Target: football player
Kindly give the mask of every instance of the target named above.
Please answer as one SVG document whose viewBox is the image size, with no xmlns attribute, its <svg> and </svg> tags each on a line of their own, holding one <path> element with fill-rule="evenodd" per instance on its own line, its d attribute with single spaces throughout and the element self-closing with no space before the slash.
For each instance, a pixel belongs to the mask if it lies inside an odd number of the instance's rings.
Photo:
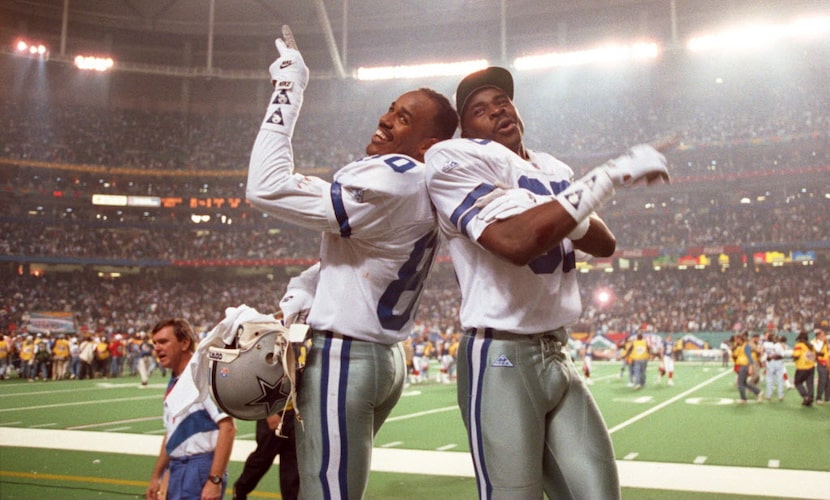
<svg viewBox="0 0 830 500">
<path fill-rule="evenodd" d="M 393 101 L 370 136 L 365 157 L 345 165 L 334 174 L 332 182 L 295 173 L 291 140 L 310 74 L 287 26 L 276 41 L 279 57 L 269 68 L 275 88 L 251 153 L 246 192 L 248 200 L 259 209 L 282 220 L 322 233 L 320 275 L 308 319 L 312 340 L 299 391 L 298 406 L 304 424 L 297 432 L 301 498 L 363 498 L 369 474 L 373 438 L 399 399 L 405 380 L 405 360 L 400 342 L 408 337 L 424 284 L 438 247 L 438 230 L 424 180 L 423 155 L 430 146 L 455 134 L 457 115 L 445 95 L 423 88 L 404 93 Z"/>
<path fill-rule="evenodd" d="M 615 237 L 594 212 L 620 188 L 668 177 L 665 157 L 650 145 L 635 146 L 628 154 L 595 169 L 583 178 L 574 181 L 572 169 L 548 154 L 527 150 L 523 144 L 524 125 L 513 102 L 513 79 L 508 71 L 494 66 L 466 76 L 457 87 L 456 98 L 463 138 L 437 143 L 426 154 L 427 184 L 462 292 L 460 319 L 465 332 L 459 349 L 457 397 L 468 434 L 480 498 L 542 498 L 544 490 L 550 498 L 620 498 L 619 482 L 611 441 L 600 412 L 567 352 L 568 335 L 565 328 L 580 317 L 581 306 L 575 271 L 576 249 L 595 256 L 611 256 L 615 249 Z"/>
<path fill-rule="evenodd" d="M 672 335 L 669 333 L 661 343 L 660 353 L 661 355 L 661 363 L 659 366 L 659 375 L 657 383 L 660 384 L 663 377 L 667 375 L 668 378 L 667 385 L 672 386 L 674 385 L 673 375 L 674 373 L 674 356 L 673 358 L 674 343 L 672 339 Z"/>
</svg>

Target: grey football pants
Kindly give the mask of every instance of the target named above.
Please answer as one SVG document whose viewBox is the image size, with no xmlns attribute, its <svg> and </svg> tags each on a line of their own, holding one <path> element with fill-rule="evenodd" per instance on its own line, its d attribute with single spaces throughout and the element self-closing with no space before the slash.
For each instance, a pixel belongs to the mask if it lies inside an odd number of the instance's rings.
<svg viewBox="0 0 830 500">
<path fill-rule="evenodd" d="M 330 333 L 315 331 L 299 389 L 298 405 L 302 422 L 295 425 L 298 461 L 300 473 L 300 498 L 310 500 L 339 499 L 361 499 L 365 492 L 369 475 L 374 437 L 402 394 L 406 370 L 403 350 L 399 344 L 391 346 L 356 340 Z"/>
<path fill-rule="evenodd" d="M 563 346 L 567 336 L 562 330 L 534 335 L 520 335 L 486 329 L 467 332 L 462 339 L 458 356 L 458 401 L 467 430 L 480 499 L 539 499 L 545 493 L 552 499 L 620 499 L 619 480 L 611 441 L 601 414 Z"/>
</svg>

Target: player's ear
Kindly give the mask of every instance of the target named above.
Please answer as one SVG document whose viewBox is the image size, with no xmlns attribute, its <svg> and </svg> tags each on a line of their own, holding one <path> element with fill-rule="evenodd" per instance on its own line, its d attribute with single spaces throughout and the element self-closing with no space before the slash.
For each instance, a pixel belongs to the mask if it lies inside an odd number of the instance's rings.
<svg viewBox="0 0 830 500">
<path fill-rule="evenodd" d="M 440 139 L 433 137 L 422 140 L 418 152 L 422 162 L 427 150 L 433 145 L 440 141 Z"/>
</svg>

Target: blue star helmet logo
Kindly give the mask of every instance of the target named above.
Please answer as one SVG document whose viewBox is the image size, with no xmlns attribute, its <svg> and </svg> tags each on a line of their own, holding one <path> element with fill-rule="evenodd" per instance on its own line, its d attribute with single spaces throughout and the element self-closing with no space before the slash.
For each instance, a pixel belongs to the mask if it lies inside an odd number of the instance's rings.
<svg viewBox="0 0 830 500">
<path fill-rule="evenodd" d="M 257 380 L 260 388 L 261 394 L 256 398 L 245 404 L 245 406 L 250 406 L 265 405 L 266 414 L 270 415 L 282 409 L 289 395 L 288 391 L 283 388 L 284 377 L 280 376 L 272 385 L 265 380 L 257 376 Z"/>
</svg>

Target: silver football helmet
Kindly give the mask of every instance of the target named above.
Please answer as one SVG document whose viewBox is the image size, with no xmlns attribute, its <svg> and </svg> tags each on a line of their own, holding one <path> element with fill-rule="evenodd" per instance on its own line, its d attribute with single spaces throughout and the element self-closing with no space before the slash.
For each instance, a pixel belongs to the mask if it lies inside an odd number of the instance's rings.
<svg viewBox="0 0 830 500">
<path fill-rule="evenodd" d="M 289 341 L 287 328 L 276 322 L 249 322 L 240 324 L 232 343 L 223 348 L 210 347 L 208 351 L 211 395 L 216 404 L 227 414 L 242 420 L 257 420 L 284 411 L 288 402 L 294 403 L 295 387 L 296 355 Z"/>
</svg>

